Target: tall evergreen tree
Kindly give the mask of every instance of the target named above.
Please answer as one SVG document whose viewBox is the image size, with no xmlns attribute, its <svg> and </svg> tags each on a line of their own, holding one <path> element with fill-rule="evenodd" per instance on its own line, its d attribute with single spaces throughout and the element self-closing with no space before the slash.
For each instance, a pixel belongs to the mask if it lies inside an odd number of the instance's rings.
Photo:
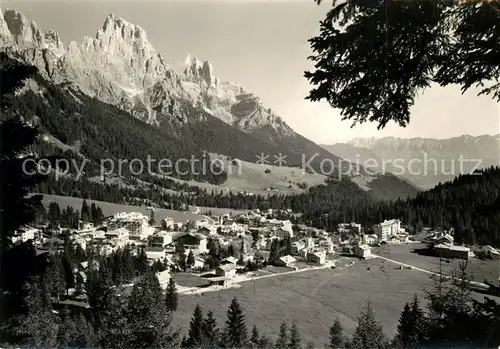
<svg viewBox="0 0 500 349">
<path fill-rule="evenodd" d="M 77 339 L 78 331 L 76 323 L 73 321 L 73 317 L 71 315 L 71 311 L 66 307 L 59 312 L 60 316 L 60 323 L 58 331 L 57 340 L 58 344 L 63 347 L 72 347 L 76 346 L 75 340 Z"/>
<path fill-rule="evenodd" d="M 384 334 L 382 328 L 376 319 L 370 303 L 368 302 L 365 308 L 361 312 L 360 316 L 358 316 L 358 325 L 353 336 L 349 347 L 353 349 L 383 349 L 387 348 L 387 339 Z"/>
<path fill-rule="evenodd" d="M 414 321 L 412 312 L 409 303 L 406 303 L 402 312 L 400 316 L 398 325 L 397 329 L 396 342 L 395 346 L 400 346 L 404 348 L 408 348 L 415 343 L 413 343 L 413 329 Z"/>
<path fill-rule="evenodd" d="M 292 253 L 292 243 L 291 238 L 288 234 L 286 237 L 285 244 L 285 255 L 291 255 Z"/>
<path fill-rule="evenodd" d="M 254 324 L 253 328 L 252 329 L 250 340 L 250 342 L 254 348 L 258 347 L 260 342 L 260 336 L 256 325 Z"/>
<path fill-rule="evenodd" d="M 296 321 L 294 320 L 290 329 L 290 339 L 288 347 L 290 349 L 301 349 L 301 337 L 296 324 Z"/>
<path fill-rule="evenodd" d="M 240 348 L 246 345 L 248 340 L 248 335 L 243 312 L 236 298 L 233 298 L 230 304 L 229 308 L 227 312 L 227 319 L 224 333 L 223 346 L 230 348 Z"/>
<path fill-rule="evenodd" d="M 102 296 L 104 300 L 101 308 L 99 308 L 99 318 L 98 333 L 100 345 L 105 348 L 112 347 L 130 349 L 136 344 L 134 340 L 134 330 L 129 319 L 129 312 L 127 308 L 127 300 L 120 289 L 112 288 L 106 291 Z"/>
<path fill-rule="evenodd" d="M 97 347 L 98 343 L 96 335 L 94 329 L 92 325 L 83 314 L 76 315 L 74 320 L 76 325 L 77 331 L 76 336 L 74 340 L 75 346 L 79 348 L 93 348 Z"/>
<path fill-rule="evenodd" d="M 165 298 L 165 302 L 166 310 L 171 313 L 176 311 L 178 306 L 178 295 L 176 287 L 175 280 L 171 277 L 168 282 L 168 284 L 166 288 Z"/>
<path fill-rule="evenodd" d="M 212 348 L 218 347 L 219 339 L 219 331 L 217 327 L 217 322 L 214 314 L 211 309 L 207 314 L 207 315 L 204 321 L 203 328 L 203 332 L 205 340 L 205 346 Z"/>
<path fill-rule="evenodd" d="M 21 337 L 21 343 L 27 347 L 34 348 L 49 348 L 54 347 L 57 341 L 58 325 L 57 317 L 53 312 L 48 291 L 39 277 L 30 279 L 26 284 L 25 310 L 23 315 L 17 316 L 15 320 L 14 332 Z"/>
<path fill-rule="evenodd" d="M 31 77 L 37 73 L 37 68 L 19 63 L 10 59 L 6 53 L 0 53 L 0 62 L 0 112 L 14 116 L 0 124 L 0 137 L 1 141 L 0 152 L 0 190 L 1 194 L 0 211 L 2 218 L 0 222 L 0 254 L 12 244 L 11 238 L 18 228 L 33 221 L 37 207 L 41 206 L 42 195 L 27 197 L 28 190 L 46 178 L 37 171 L 35 163 L 36 158 L 28 154 L 28 147 L 35 142 L 39 134 L 38 129 L 29 125 L 12 109 L 15 91 L 20 88 L 26 79 Z"/>
<path fill-rule="evenodd" d="M 197 304 L 194 311 L 190 322 L 188 335 L 186 343 L 188 347 L 192 348 L 196 348 L 201 347 L 205 340 L 204 335 L 204 323 L 203 312 L 199 304 Z"/>
<path fill-rule="evenodd" d="M 346 341 L 345 335 L 341 324 L 339 320 L 337 319 L 336 319 L 333 324 L 330 328 L 329 333 L 329 340 L 327 346 L 328 349 L 342 349 L 345 347 Z"/>
<path fill-rule="evenodd" d="M 66 289 L 66 282 L 64 269 L 61 256 L 59 253 L 56 253 L 50 256 L 49 271 L 46 278 L 52 294 L 59 302 L 61 294 L 62 296 Z"/>
<path fill-rule="evenodd" d="M 288 347 L 289 339 L 289 332 L 287 324 L 283 321 L 280 325 L 279 333 L 276 340 L 274 347 L 277 349 L 285 349 Z"/>
<path fill-rule="evenodd" d="M 165 302 L 160 284 L 155 274 L 151 272 L 147 272 L 134 286 L 131 294 L 129 298 L 128 309 L 128 319 L 134 335 L 133 344 L 135 348 L 162 348 L 168 345 L 174 346 L 177 342 L 179 334 L 171 329 L 170 325 L 171 321 L 171 316 L 165 308 L 157 305 Z"/>
<path fill-rule="evenodd" d="M 91 209 L 88 205 L 86 201 L 86 199 L 84 199 L 82 203 L 81 212 L 81 219 L 83 223 L 86 223 L 92 220 L 91 213 Z"/>
<path fill-rule="evenodd" d="M 194 255 L 192 250 L 190 250 L 187 257 L 186 261 L 186 265 L 188 268 L 192 268 L 194 266 L 195 262 L 195 260 Z"/>
<path fill-rule="evenodd" d="M 151 209 L 150 212 L 149 224 L 150 226 L 154 226 L 156 224 L 155 215 L 155 210 L 153 209 Z"/>
</svg>

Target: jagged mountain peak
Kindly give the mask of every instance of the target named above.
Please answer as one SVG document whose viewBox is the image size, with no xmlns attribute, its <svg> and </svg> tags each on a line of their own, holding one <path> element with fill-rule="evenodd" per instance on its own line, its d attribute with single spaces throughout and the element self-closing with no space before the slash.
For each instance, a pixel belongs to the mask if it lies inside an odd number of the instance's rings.
<svg viewBox="0 0 500 349">
<path fill-rule="evenodd" d="M 179 115 L 181 105 L 188 103 L 193 107 L 198 108 L 247 133 L 260 132 L 264 129 L 273 131 L 268 135 L 272 138 L 295 135 L 294 131 L 277 115 L 268 108 L 264 107 L 260 99 L 251 95 L 238 84 L 215 77 L 212 63 L 207 60 L 203 61 L 193 56 L 187 56 L 185 70 L 179 73 L 175 72 L 149 42 L 146 31 L 141 27 L 113 14 L 108 15 L 94 37 L 84 37 L 79 41 L 70 42 L 66 50 L 56 31 L 48 31 L 44 34 L 34 22 L 29 22 L 27 18 L 17 11 L 9 11 L 0 25 L 0 46 L 13 48 L 25 57 L 26 61 L 39 67 L 42 74 L 57 83 L 70 83 L 89 95 L 122 108 L 148 123 L 158 124 L 163 120 L 189 122 L 190 115 Z M 14 37 L 17 45 L 10 44 Z"/>
<path fill-rule="evenodd" d="M 8 34 L 12 37 L 17 44 L 22 44 L 31 43 L 35 45 L 42 46 L 45 44 L 44 35 L 38 26 L 35 21 L 30 21 L 21 13 L 16 10 L 12 9 L 6 9 L 3 15 L 3 22 L 2 27 L 5 25 L 9 32 Z"/>
<path fill-rule="evenodd" d="M 184 75 L 189 79 L 195 82 L 206 83 L 208 87 L 216 82 L 216 78 L 213 71 L 213 66 L 211 62 L 207 60 L 202 62 L 196 56 L 192 56 L 189 53 L 185 60 L 185 64 Z"/>
</svg>

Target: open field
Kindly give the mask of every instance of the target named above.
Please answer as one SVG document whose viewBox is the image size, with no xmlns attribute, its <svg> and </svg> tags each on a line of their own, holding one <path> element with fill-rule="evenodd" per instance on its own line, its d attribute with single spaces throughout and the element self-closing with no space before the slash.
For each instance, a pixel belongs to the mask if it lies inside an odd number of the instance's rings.
<svg viewBox="0 0 500 349">
<path fill-rule="evenodd" d="M 117 212 L 139 212 L 149 216 L 150 212 L 146 206 L 135 206 L 118 204 L 93 200 L 87 200 L 88 204 L 94 203 L 102 209 L 104 215 L 107 216 Z M 183 222 L 189 220 L 199 219 L 201 217 L 188 211 L 180 211 L 157 208 L 155 208 L 155 220 L 158 222 L 164 218 L 171 217 L 177 222 Z M 54 195 L 43 194 L 43 201 L 44 205 L 48 206 L 50 202 L 57 202 L 62 209 L 67 207 L 69 205 L 76 209 L 80 210 L 83 200 L 84 199 L 71 197 Z"/>
<path fill-rule="evenodd" d="M 176 314 L 175 324 L 180 325 L 187 331 L 192 313 L 198 302 L 206 312 L 211 309 L 215 312 L 219 326 L 223 326 L 226 317 L 225 313 L 232 298 L 237 297 L 244 310 L 249 330 L 255 323 L 261 332 L 270 335 L 277 333 L 280 323 L 284 320 L 290 323 L 295 319 L 304 341 L 312 341 L 318 347 L 322 347 L 327 337 L 329 327 L 336 318 L 340 319 L 348 333 L 352 333 L 356 326 L 356 318 L 365 302 L 370 300 L 387 334 L 394 335 L 400 313 L 405 302 L 410 301 L 415 293 L 422 295 L 424 290 L 432 286 L 432 282 L 427 274 L 408 269 L 398 270 L 394 264 L 377 259 L 358 262 L 353 267 L 342 270 L 326 269 L 255 280 L 255 294 L 253 281 L 243 282 L 239 288 L 215 292 L 209 292 L 202 295 L 181 295 L 179 302 L 179 308 Z"/>
<path fill-rule="evenodd" d="M 410 252 L 415 249 L 424 248 L 425 246 L 421 244 L 414 244 L 386 245 L 372 249 L 372 253 L 420 268 L 435 272 L 439 271 L 439 257 L 425 256 Z M 500 274 L 500 261 L 492 261 L 488 260 L 484 261 L 476 258 L 472 258 L 468 260 L 467 272 L 473 275 L 473 281 L 481 282 L 485 279 L 492 283 L 496 284 Z M 443 272 L 449 275 L 454 271 L 459 271 L 459 260 L 450 260 L 450 263 L 442 263 Z"/>
<path fill-rule="evenodd" d="M 227 161 L 225 156 L 219 156 L 215 154 L 211 154 L 211 159 L 219 158 L 225 171 L 228 175 L 227 181 L 221 185 L 215 185 L 208 183 L 202 183 L 194 181 L 184 181 L 171 177 L 167 177 L 175 181 L 206 189 L 209 191 L 213 190 L 217 192 L 231 192 L 236 193 L 242 191 L 249 193 L 266 195 L 272 193 L 293 194 L 297 194 L 305 191 L 297 185 L 305 181 L 308 187 L 323 184 L 327 176 L 315 173 L 303 173 L 302 169 L 296 167 L 276 166 L 271 164 L 275 161 L 274 154 L 269 154 L 267 165 L 238 160 L 236 165 L 232 164 L 232 160 Z M 270 173 L 265 173 L 266 169 L 270 169 Z M 274 191 L 268 190 L 273 187 Z"/>
</svg>

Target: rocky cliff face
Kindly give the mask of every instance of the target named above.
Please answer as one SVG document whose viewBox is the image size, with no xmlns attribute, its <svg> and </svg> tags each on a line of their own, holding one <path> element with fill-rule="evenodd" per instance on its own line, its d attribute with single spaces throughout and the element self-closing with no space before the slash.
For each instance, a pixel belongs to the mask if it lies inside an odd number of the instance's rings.
<svg viewBox="0 0 500 349">
<path fill-rule="evenodd" d="M 239 85 L 219 79 L 214 74 L 214 68 L 209 61 L 202 62 L 196 58 L 187 57 L 185 71 L 175 72 L 149 42 L 145 31 L 140 27 L 113 15 L 109 15 L 94 37 L 85 37 L 79 42 L 72 42 L 65 48 L 56 32 L 43 33 L 35 22 L 31 22 L 19 12 L 8 9 L 0 20 L 0 45 L 12 49 L 23 56 L 26 61 L 39 67 L 42 73 L 56 83 L 67 83 L 75 85 L 85 93 L 130 112 L 140 119 L 152 124 L 159 124 L 165 121 L 171 123 L 185 123 L 196 120 L 197 116 L 184 114 L 182 105 L 186 103 L 203 110 L 227 123 L 248 133 L 261 132 L 265 128 L 269 137 L 294 136 L 295 132 L 272 111 L 264 107 L 258 98 L 247 92 Z"/>
</svg>

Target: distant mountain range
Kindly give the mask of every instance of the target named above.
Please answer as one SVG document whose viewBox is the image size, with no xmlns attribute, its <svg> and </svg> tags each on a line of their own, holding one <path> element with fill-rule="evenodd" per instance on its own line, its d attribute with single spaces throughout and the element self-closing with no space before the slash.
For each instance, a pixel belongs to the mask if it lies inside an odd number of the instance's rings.
<svg viewBox="0 0 500 349">
<path fill-rule="evenodd" d="M 393 137 L 377 138 L 355 138 L 347 143 L 339 143 L 332 145 L 321 145 L 333 154 L 349 161 L 358 162 L 366 167 L 378 171 L 383 171 L 385 165 L 385 171 L 404 177 L 425 190 L 433 187 L 440 182 L 444 182 L 452 179 L 460 173 L 469 173 L 475 169 L 500 165 L 500 134 L 475 136 L 465 135 L 448 139 L 414 138 L 409 139 Z M 461 168 L 460 159 L 463 159 Z"/>
<path fill-rule="evenodd" d="M 287 166 L 301 167 L 306 159 L 315 158 L 309 164 L 319 172 L 321 161 L 329 158 L 335 164 L 342 164 L 341 159 L 297 133 L 269 108 L 264 107 L 260 99 L 237 84 L 225 81 L 214 75 L 214 68 L 210 62 L 188 56 L 184 72 L 175 72 L 149 42 L 145 31 L 140 27 L 110 14 L 94 37 L 85 37 L 79 42 L 71 42 L 65 47 L 57 33 L 52 31 L 42 32 L 37 25 L 15 10 L 7 10 L 0 18 L 0 47 L 12 59 L 36 66 L 39 70 L 39 76 L 25 86 L 19 104 L 26 103 L 28 92 L 31 106 L 18 106 L 36 119 L 52 145 L 67 151 L 76 151 L 74 145 L 78 144 L 79 155 L 88 157 L 95 162 L 106 153 L 113 158 L 129 158 L 131 154 L 146 155 L 149 151 L 160 156 L 179 156 L 194 152 L 208 152 L 222 154 L 254 163 L 261 154 L 268 155 L 271 164 L 275 155 L 284 154 Z M 416 188 L 402 179 L 398 191 L 390 194 L 390 198 L 415 194 Z M 41 104 L 52 106 L 51 115 L 40 115 Z M 377 178 L 379 184 L 384 182 L 383 175 L 377 174 L 363 180 L 369 183 Z M 104 120 L 112 123 L 115 116 L 121 125 L 101 125 Z M 151 139 L 158 140 L 157 149 L 165 149 L 165 154 L 149 148 L 155 147 Z M 125 114 L 131 115 L 148 126 L 130 120 Z M 115 134 L 107 136 L 99 129 L 105 129 Z M 56 109 L 64 117 L 53 115 Z M 135 149 L 142 144 L 143 148 L 140 152 Z M 91 113 L 94 117 L 86 117 L 84 113 Z M 77 106 L 81 104 L 92 105 L 88 107 Z M 391 176 L 390 183 L 398 179 Z M 134 149 L 124 152 L 129 146 Z M 195 180 L 206 180 L 201 176 Z M 365 189 L 372 190 L 368 184 Z M 391 192 L 385 188 L 384 193 Z"/>
</svg>

